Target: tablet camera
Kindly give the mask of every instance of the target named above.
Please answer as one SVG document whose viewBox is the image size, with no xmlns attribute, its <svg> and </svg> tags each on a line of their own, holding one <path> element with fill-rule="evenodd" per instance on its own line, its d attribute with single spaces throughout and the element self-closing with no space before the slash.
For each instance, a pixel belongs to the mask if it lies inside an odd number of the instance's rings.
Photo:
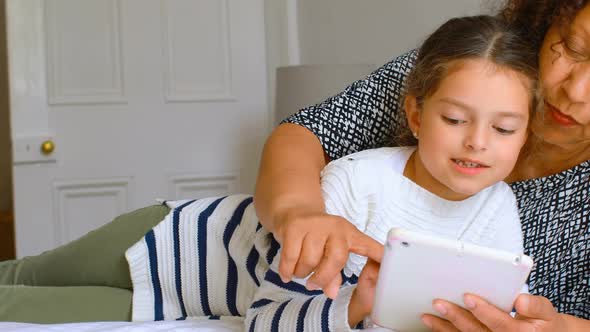
<svg viewBox="0 0 590 332">
<path fill-rule="evenodd" d="M 520 256 L 516 256 L 513 260 L 513 264 L 515 265 L 519 265 L 521 261 L 521 257 Z"/>
<path fill-rule="evenodd" d="M 408 242 L 404 241 L 400 243 L 402 244 L 401 245 L 404 247 L 409 247 L 410 245 Z"/>
</svg>

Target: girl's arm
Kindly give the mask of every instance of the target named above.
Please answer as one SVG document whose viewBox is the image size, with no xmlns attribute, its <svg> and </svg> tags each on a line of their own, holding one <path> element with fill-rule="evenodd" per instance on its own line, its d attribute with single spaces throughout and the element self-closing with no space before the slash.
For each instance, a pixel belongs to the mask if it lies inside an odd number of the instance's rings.
<svg viewBox="0 0 590 332">
<path fill-rule="evenodd" d="M 341 283 L 340 272 L 346 262 L 350 251 L 379 261 L 380 244 L 364 234 L 342 217 L 326 214 L 320 183 L 320 173 L 327 161 L 317 137 L 302 126 L 291 124 L 282 124 L 273 133 L 265 145 L 254 199 L 257 213 L 263 226 L 272 233 L 282 246 L 280 264 L 278 271 L 283 281 L 287 282 L 294 276 L 301 278 L 315 272 L 309 280 L 308 288 L 321 289 L 331 298 L 335 298 Z"/>
<path fill-rule="evenodd" d="M 247 331 L 345 331 L 350 330 L 348 323 L 348 305 L 354 286 L 345 282 L 338 296 L 333 300 L 324 295 L 321 290 L 308 290 L 304 285 L 304 280 L 299 279 L 287 282 L 283 282 L 276 271 L 277 266 L 274 262 L 267 272 L 264 279 L 256 292 L 252 303 L 246 314 L 245 327 Z"/>
<path fill-rule="evenodd" d="M 359 280 L 360 270 L 364 262 L 347 264 L 345 269 L 336 271 L 345 279 L 334 286 L 339 290 L 338 296 L 329 297 L 307 283 L 305 279 L 282 280 L 278 272 L 280 263 L 284 256 L 281 248 L 279 253 L 275 255 L 263 281 L 255 293 L 253 302 L 247 314 L 246 329 L 266 331 L 270 330 L 341 331 L 349 330 L 351 323 L 355 325 L 370 311 L 366 303 L 374 292 L 374 285 L 369 282 L 360 283 L 364 291 L 357 295 L 355 301 L 350 301 L 357 281 L 368 279 L 366 271 Z M 313 226 L 316 229 L 320 228 L 332 218 L 344 218 L 343 225 L 349 232 L 366 236 L 376 247 L 371 250 L 373 255 L 381 257 L 383 249 L 380 244 L 362 233 L 359 229 L 364 229 L 366 218 L 369 208 L 366 189 L 369 185 L 362 175 L 368 172 L 358 172 L 359 164 L 351 158 L 343 158 L 328 165 L 323 171 L 321 191 L 320 195 L 325 202 L 326 210 L 334 215 L 326 215 L 324 220 L 317 220 Z M 344 266 L 349 258 L 347 250 L 343 256 L 338 258 L 344 260 L 338 264 Z M 282 240 L 287 244 L 291 237 Z M 303 250 L 310 250 L 305 245 Z M 376 280 L 376 273 L 371 280 Z M 359 187 L 357 180 L 363 184 Z M 308 255 L 302 254 L 302 258 Z M 347 219 L 355 223 L 350 223 Z"/>
</svg>

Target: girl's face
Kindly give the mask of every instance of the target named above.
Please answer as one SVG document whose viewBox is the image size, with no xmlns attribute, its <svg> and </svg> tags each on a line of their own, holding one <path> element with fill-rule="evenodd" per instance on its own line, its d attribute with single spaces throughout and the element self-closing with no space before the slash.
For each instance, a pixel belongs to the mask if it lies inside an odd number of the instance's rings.
<svg viewBox="0 0 590 332">
<path fill-rule="evenodd" d="M 447 75 L 441 82 L 436 92 L 425 99 L 421 110 L 417 107 L 415 98 L 409 95 L 406 101 L 406 110 L 410 127 L 419 137 L 418 149 L 414 159 L 413 181 L 428 190 L 448 200 L 462 200 L 507 177 L 515 165 L 520 151 L 526 139 L 531 95 L 528 79 L 521 74 L 511 70 L 497 67 L 486 60 L 466 60 L 455 63 Z"/>
<path fill-rule="evenodd" d="M 563 27 L 555 23 L 546 34 L 540 53 L 540 74 L 545 100 L 545 109 L 543 113 L 536 116 L 531 127 L 533 133 L 547 143 L 567 149 L 576 151 L 590 147 L 590 5 L 586 5 L 576 16 L 569 26 Z"/>
</svg>

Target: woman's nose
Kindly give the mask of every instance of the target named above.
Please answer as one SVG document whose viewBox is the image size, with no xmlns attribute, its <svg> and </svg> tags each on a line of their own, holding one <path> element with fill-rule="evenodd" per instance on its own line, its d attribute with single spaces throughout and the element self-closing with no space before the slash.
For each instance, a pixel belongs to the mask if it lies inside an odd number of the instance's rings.
<svg viewBox="0 0 590 332">
<path fill-rule="evenodd" d="M 590 64 L 582 64 L 574 68 L 573 68 L 568 77 L 566 81 L 563 81 L 562 88 L 572 103 L 590 103 Z"/>
</svg>

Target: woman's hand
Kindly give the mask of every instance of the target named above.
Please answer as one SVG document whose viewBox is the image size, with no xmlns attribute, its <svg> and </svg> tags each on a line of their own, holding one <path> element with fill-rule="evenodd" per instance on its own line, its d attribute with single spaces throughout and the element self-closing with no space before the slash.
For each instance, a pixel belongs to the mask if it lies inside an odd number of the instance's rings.
<svg viewBox="0 0 590 332">
<path fill-rule="evenodd" d="M 289 281 L 293 275 L 302 279 L 314 272 L 307 281 L 307 289 L 323 289 L 324 293 L 332 299 L 336 297 L 342 282 L 340 273 L 346 263 L 350 252 L 367 257 L 379 262 L 383 254 L 383 246 L 378 242 L 360 231 L 352 224 L 343 218 L 323 213 L 306 213 L 299 210 L 293 210 L 282 216 L 274 235 L 281 244 L 281 254 L 279 266 L 279 272 L 284 282 Z"/>
<path fill-rule="evenodd" d="M 522 294 L 518 297 L 515 303 L 517 314 L 514 318 L 481 298 L 474 295 L 466 294 L 464 298 L 465 309 L 446 301 L 436 299 L 433 303 L 433 307 L 444 319 L 429 315 L 424 315 L 423 322 L 435 332 L 454 332 L 459 331 L 466 332 L 479 331 L 506 332 L 510 331 L 519 332 L 532 332 L 567 331 L 568 326 L 564 315 L 557 313 L 550 301 L 544 297 Z"/>
<path fill-rule="evenodd" d="M 375 290 L 379 272 L 380 264 L 371 259 L 368 259 L 359 277 L 357 285 L 351 297 L 349 305 L 349 315 L 348 313 L 350 327 L 353 328 L 363 319 L 371 313 L 373 306 L 375 294 Z"/>
</svg>

